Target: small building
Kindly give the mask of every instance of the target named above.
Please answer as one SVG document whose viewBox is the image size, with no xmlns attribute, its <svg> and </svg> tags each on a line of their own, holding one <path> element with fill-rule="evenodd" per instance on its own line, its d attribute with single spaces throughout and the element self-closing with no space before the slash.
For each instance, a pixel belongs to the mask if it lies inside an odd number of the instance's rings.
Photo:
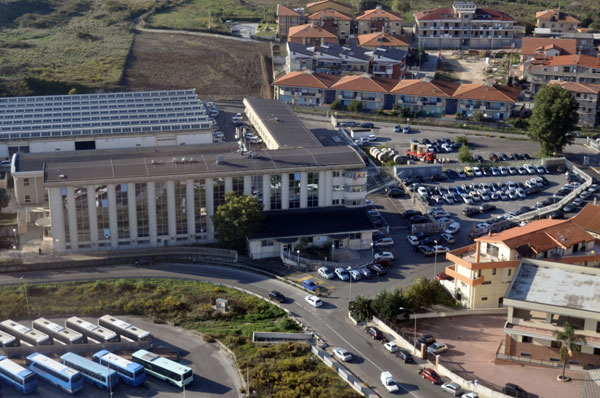
<svg viewBox="0 0 600 398">
<path fill-rule="evenodd" d="M 579 116 L 579 120 L 578 124 L 583 127 L 592 128 L 600 124 L 600 84 L 583 83 L 560 81 L 550 81 L 549 84 L 557 84 L 570 92 L 579 105 L 577 112 Z"/>
<path fill-rule="evenodd" d="M 326 9 L 307 16 L 307 21 L 325 29 L 331 33 L 336 35 L 339 42 L 343 43 L 350 35 L 352 24 L 352 17 L 334 9 Z"/>
<path fill-rule="evenodd" d="M 373 51 L 372 60 L 372 64 L 371 71 L 372 75 L 392 79 L 402 79 L 406 73 L 407 69 L 406 59 L 407 53 L 406 51 L 393 48 L 384 47 L 380 47 Z"/>
<path fill-rule="evenodd" d="M 598 303 L 598 295 L 600 291 L 600 269 L 533 259 L 523 259 L 520 264 L 508 288 L 503 304 L 508 309 L 507 320 L 504 328 L 505 338 L 499 353 L 509 356 L 511 360 L 527 363 L 536 363 L 540 361 L 557 364 L 561 361 L 559 351 L 562 343 L 554 338 L 553 331 L 562 331 L 565 321 L 574 327 L 576 336 L 586 341 L 581 344 L 581 353 L 568 358 L 568 365 L 584 368 L 596 368 L 600 366 L 600 307 Z"/>
<path fill-rule="evenodd" d="M 330 87 L 336 91 L 336 98 L 346 108 L 352 101 L 360 101 L 363 110 L 374 111 L 381 109 L 387 109 L 391 107 L 395 97 L 389 93 L 397 82 L 396 80 L 377 77 L 373 77 L 367 74 L 362 75 L 351 75 L 345 76 Z"/>
<path fill-rule="evenodd" d="M 531 84 L 531 89 L 532 93 L 536 93 L 543 86 L 547 85 L 550 81 L 557 80 L 582 83 L 600 84 L 600 58 L 581 54 L 575 54 L 571 55 L 561 55 L 532 62 L 531 66 L 525 71 L 525 77 Z"/>
<path fill-rule="evenodd" d="M 382 47 L 386 47 L 407 51 L 410 45 L 400 38 L 396 36 L 383 32 L 373 32 L 375 33 L 362 34 L 358 36 L 358 42 L 360 46 L 372 50 Z"/>
<path fill-rule="evenodd" d="M 453 98 L 458 99 L 458 107 L 457 114 L 467 117 L 471 117 L 476 113 L 481 113 L 485 119 L 500 120 L 505 120 L 509 118 L 514 108 L 514 105 L 518 98 L 521 90 L 517 87 L 504 86 L 500 85 L 488 85 L 477 83 L 461 84 L 453 94 Z"/>
<path fill-rule="evenodd" d="M 521 78 L 523 78 L 526 70 L 530 68 L 533 62 L 540 63 L 545 59 L 561 55 L 573 55 L 577 53 L 577 43 L 575 39 L 550 38 L 536 37 L 522 37 L 520 73 Z"/>
<path fill-rule="evenodd" d="M 337 44 L 337 36 L 324 28 L 317 26 L 314 24 L 304 24 L 298 26 L 290 27 L 288 33 L 288 41 L 299 44 L 318 47 L 319 46 L 326 43 Z"/>
<path fill-rule="evenodd" d="M 412 79 L 407 79 L 399 81 L 391 91 L 395 96 L 395 103 L 400 107 L 408 110 L 414 113 L 422 112 L 428 115 L 437 116 L 456 112 L 456 101 L 452 99 L 452 95 L 457 88 L 459 84 L 449 82 Z"/>
<path fill-rule="evenodd" d="M 324 104 L 329 104 L 335 100 L 335 91 L 330 89 L 332 85 L 340 79 L 340 76 L 316 73 L 307 70 L 298 72 L 291 72 L 281 77 L 272 83 L 274 87 L 274 98 L 288 104 L 301 105 L 318 106 Z"/>
<path fill-rule="evenodd" d="M 534 32 L 535 36 L 542 35 L 552 35 L 554 36 L 577 31 L 577 27 L 580 22 L 577 18 L 570 14 L 564 12 L 559 9 L 549 9 L 542 11 L 536 12 L 536 24 Z"/>
<path fill-rule="evenodd" d="M 379 4 L 375 9 L 365 10 L 356 16 L 357 26 L 357 30 L 359 35 L 367 34 L 377 32 L 383 32 L 394 35 L 402 35 L 402 27 L 401 23 L 403 19 L 399 13 L 383 10 Z"/>
<path fill-rule="evenodd" d="M 302 24 L 304 17 L 302 8 L 298 9 L 293 9 L 281 4 L 277 4 L 276 14 L 277 16 L 277 37 L 286 37 L 288 34 L 290 26 L 291 27 L 297 26 Z"/>
</svg>

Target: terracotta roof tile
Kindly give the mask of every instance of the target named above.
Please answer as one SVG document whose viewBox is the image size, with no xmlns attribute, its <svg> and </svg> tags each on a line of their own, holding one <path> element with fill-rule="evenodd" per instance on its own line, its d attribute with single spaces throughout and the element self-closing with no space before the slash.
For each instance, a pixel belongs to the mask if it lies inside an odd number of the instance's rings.
<svg viewBox="0 0 600 398">
<path fill-rule="evenodd" d="M 340 79 L 340 75 L 333 75 L 317 73 L 313 73 L 309 71 L 300 71 L 296 72 L 291 72 L 281 77 L 272 83 L 273 86 L 300 87 L 315 88 L 323 89 L 331 87 L 336 82 Z"/>
<path fill-rule="evenodd" d="M 579 23 L 580 21 L 576 18 L 570 14 L 558 10 L 552 9 L 536 12 L 536 19 L 545 20 L 550 20 L 552 16 L 558 17 L 558 22 L 562 21 Z"/>
<path fill-rule="evenodd" d="M 395 86 L 391 91 L 392 93 L 397 94 L 412 95 L 425 96 L 449 98 L 452 96 L 443 90 L 434 83 L 426 80 L 407 79 L 399 82 Z"/>
<path fill-rule="evenodd" d="M 373 32 L 375 33 L 364 34 L 358 36 L 359 46 L 367 46 L 371 47 L 375 46 L 400 47 L 409 47 L 409 44 L 405 42 L 397 37 L 393 35 L 382 32 Z"/>
<path fill-rule="evenodd" d="M 277 16 L 294 16 L 298 17 L 302 15 L 301 14 L 286 6 L 278 3 L 277 8 Z"/>
<path fill-rule="evenodd" d="M 524 37 L 522 40 L 521 54 L 526 55 L 530 55 L 534 56 L 539 48 L 544 47 L 548 45 L 553 45 L 557 48 L 561 50 L 561 55 L 567 55 L 576 54 L 576 40 L 574 39 L 541 38 L 535 37 Z"/>
<path fill-rule="evenodd" d="M 288 39 L 293 38 L 333 38 L 337 39 L 337 36 L 330 32 L 320 27 L 315 26 L 311 24 L 306 24 L 297 26 L 290 27 L 288 33 Z"/>
<path fill-rule="evenodd" d="M 517 87 L 503 86 L 498 85 L 488 86 L 478 83 L 470 83 L 468 84 L 461 84 L 455 92 L 454 91 L 453 97 L 461 99 L 484 100 L 488 101 L 515 102 L 518 98 L 519 94 L 521 90 Z"/>
<path fill-rule="evenodd" d="M 368 92 L 387 93 L 394 87 L 398 80 L 369 76 L 371 75 L 349 75 L 343 77 L 330 88 L 338 90 L 347 90 Z"/>
<path fill-rule="evenodd" d="M 496 234 L 487 235 L 475 239 L 475 241 L 488 242 L 502 242 L 511 239 L 521 237 L 536 231 L 556 225 L 562 223 L 566 222 L 566 220 L 545 219 L 543 220 L 536 220 L 524 226 L 520 227 L 511 228 Z"/>
<path fill-rule="evenodd" d="M 319 1 L 311 3 L 306 4 L 306 8 L 309 9 L 315 6 L 323 4 L 328 3 L 336 4 L 347 8 L 351 10 L 352 10 L 352 5 L 344 3 L 338 1 L 330 0 L 321 0 L 323 1 Z"/>
<path fill-rule="evenodd" d="M 571 220 L 586 230 L 591 231 L 594 233 L 600 234 L 600 206 L 591 204 L 587 204 L 577 215 L 573 216 L 570 220 Z"/>
<path fill-rule="evenodd" d="M 563 66 L 574 65 L 587 67 L 591 68 L 600 69 L 600 58 L 595 57 L 586 55 L 577 54 L 573 55 L 563 55 L 552 57 L 546 58 L 542 65 L 536 67 L 549 66 Z"/>
<path fill-rule="evenodd" d="M 547 84 L 557 84 L 566 89 L 572 92 L 597 94 L 600 93 L 600 84 L 585 83 L 571 82 L 552 80 Z"/>
<path fill-rule="evenodd" d="M 377 18 L 383 18 L 392 21 L 402 21 L 403 19 L 399 13 L 384 10 L 379 8 L 374 8 L 376 9 L 366 10 L 356 16 L 356 20 L 359 21 L 369 20 Z"/>
<path fill-rule="evenodd" d="M 343 13 L 336 10 L 330 9 L 328 9 L 326 10 L 319 11 L 308 16 L 309 21 L 310 20 L 320 20 L 323 18 L 334 18 L 338 20 L 352 20 L 352 17 L 349 16 Z"/>
</svg>

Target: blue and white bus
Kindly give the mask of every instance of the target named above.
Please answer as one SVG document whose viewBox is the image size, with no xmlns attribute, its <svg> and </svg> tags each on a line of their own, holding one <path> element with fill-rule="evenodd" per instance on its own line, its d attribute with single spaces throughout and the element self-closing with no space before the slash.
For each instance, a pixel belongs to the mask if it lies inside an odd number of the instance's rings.
<svg viewBox="0 0 600 398">
<path fill-rule="evenodd" d="M 121 380 L 127 384 L 135 387 L 143 383 L 146 378 L 146 373 L 144 367 L 138 363 L 132 362 L 124 358 L 112 353 L 107 350 L 103 350 L 93 354 L 93 360 L 109 368 L 114 370 L 118 373 Z"/>
<path fill-rule="evenodd" d="M 60 358 L 63 364 L 82 373 L 83 377 L 85 381 L 102 389 L 110 390 L 116 386 L 119 380 L 119 376 L 116 371 L 110 369 L 93 361 L 73 353 L 68 352 L 62 355 Z"/>
<path fill-rule="evenodd" d="M 0 356 L 0 378 L 8 384 L 13 386 L 15 389 L 23 394 L 28 394 L 36 390 L 37 386 L 37 379 L 34 373 L 30 370 L 23 367 L 4 356 Z"/>
<path fill-rule="evenodd" d="M 150 352 L 145 350 L 138 350 L 132 354 L 132 360 L 144 366 L 147 373 L 151 375 L 181 388 L 193 382 L 193 373 L 192 369 L 188 367 Z"/>
<path fill-rule="evenodd" d="M 83 389 L 83 378 L 81 373 L 47 357 L 39 353 L 33 353 L 26 358 L 26 364 L 30 370 L 43 380 L 55 386 L 68 393 L 73 394 Z"/>
</svg>

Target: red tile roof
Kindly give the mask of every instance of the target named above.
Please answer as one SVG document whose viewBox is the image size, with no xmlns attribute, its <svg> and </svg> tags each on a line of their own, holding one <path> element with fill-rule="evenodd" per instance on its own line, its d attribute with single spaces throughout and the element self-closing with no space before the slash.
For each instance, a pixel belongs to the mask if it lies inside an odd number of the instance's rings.
<svg viewBox="0 0 600 398">
<path fill-rule="evenodd" d="M 291 38 L 332 38 L 337 39 L 337 36 L 330 32 L 320 27 L 315 26 L 311 24 L 306 24 L 297 26 L 290 27 L 288 33 L 288 40 Z"/>
<path fill-rule="evenodd" d="M 438 8 L 429 10 L 419 11 L 414 13 L 415 18 L 417 21 L 440 20 L 458 20 L 459 16 L 455 12 L 453 8 Z M 495 21 L 514 21 L 514 19 L 509 15 L 495 9 L 481 8 L 477 8 L 474 15 L 473 20 L 480 20 L 476 18 L 479 15 L 485 14 L 491 17 L 484 20 Z"/>
<path fill-rule="evenodd" d="M 431 82 L 427 80 L 407 79 L 399 82 L 391 91 L 392 93 L 397 94 L 412 95 L 436 97 L 451 98 L 451 94 L 438 86 L 435 81 Z"/>
<path fill-rule="evenodd" d="M 296 72 L 291 72 L 281 77 L 272 83 L 273 86 L 300 87 L 315 88 L 324 89 L 330 87 L 342 77 L 340 75 L 335 75 L 316 73 L 309 71 L 300 71 Z"/>
<path fill-rule="evenodd" d="M 510 102 L 514 103 L 518 99 L 521 89 L 517 87 L 503 86 L 498 85 L 488 86 L 478 83 L 471 83 L 467 84 L 461 84 L 453 94 L 453 98 L 463 99 L 480 100 L 491 101 Z"/>
<path fill-rule="evenodd" d="M 366 10 L 357 15 L 356 18 L 357 21 L 362 21 L 380 18 L 386 19 L 392 21 L 402 21 L 403 19 L 399 13 L 384 10 L 379 8 L 374 8 L 376 9 Z"/>
<path fill-rule="evenodd" d="M 359 45 L 365 47 L 365 46 L 372 47 L 376 46 L 379 47 L 383 46 L 392 47 L 409 47 L 409 44 L 405 42 L 397 37 L 393 35 L 382 32 L 373 32 L 375 33 L 364 34 L 358 36 Z"/>
<path fill-rule="evenodd" d="M 600 58 L 590 56 L 586 55 L 577 54 L 573 55 L 564 55 L 546 58 L 543 62 L 535 67 L 560 66 L 582 66 L 590 68 L 600 69 Z"/>
<path fill-rule="evenodd" d="M 576 54 L 576 40 L 574 39 L 541 38 L 535 37 L 524 37 L 522 40 L 522 44 L 521 51 L 522 55 L 529 55 L 533 56 L 537 54 L 538 49 L 551 45 L 561 50 L 561 55 L 569 55 Z"/>
<path fill-rule="evenodd" d="M 585 83 L 571 82 L 552 80 L 547 84 L 557 84 L 566 89 L 572 92 L 581 93 L 587 93 L 596 94 L 600 93 L 600 84 Z"/>
<path fill-rule="evenodd" d="M 344 3 L 338 1 L 330 0 L 322 0 L 315 2 L 306 4 L 306 8 L 309 9 L 315 6 L 327 3 L 331 3 L 339 5 L 347 8 L 351 10 L 353 9 L 352 5 Z"/>
<path fill-rule="evenodd" d="M 308 16 L 309 21 L 310 20 L 320 20 L 323 18 L 334 18 L 338 20 L 352 20 L 352 17 L 349 16 L 343 13 L 336 10 L 330 9 L 328 9 L 326 10 L 319 11 Z"/>
<path fill-rule="evenodd" d="M 577 215 L 573 216 L 570 220 L 571 220 L 583 228 L 588 231 L 592 231 L 593 233 L 600 234 L 600 206 L 592 204 L 587 204 Z"/>
<path fill-rule="evenodd" d="M 338 82 L 331 86 L 332 89 L 341 90 L 361 91 L 365 92 L 388 93 L 391 91 L 398 81 L 394 79 L 389 79 L 377 77 L 372 77 L 366 74 L 364 75 L 350 75 L 342 77 Z"/>
<path fill-rule="evenodd" d="M 294 17 L 294 16 L 298 17 L 302 15 L 301 14 L 286 6 L 281 4 L 277 4 L 277 16 L 289 16 Z"/>
<path fill-rule="evenodd" d="M 536 12 L 536 19 L 545 20 L 550 20 L 552 16 L 557 17 L 557 22 L 561 21 L 579 23 L 580 21 L 576 18 L 570 14 L 558 10 L 552 9 Z"/>
</svg>

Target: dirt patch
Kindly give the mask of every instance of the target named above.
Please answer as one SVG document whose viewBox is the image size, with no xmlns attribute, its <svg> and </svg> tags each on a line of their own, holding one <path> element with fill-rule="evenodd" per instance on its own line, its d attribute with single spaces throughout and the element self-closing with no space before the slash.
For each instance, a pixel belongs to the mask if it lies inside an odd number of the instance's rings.
<svg viewBox="0 0 600 398">
<path fill-rule="evenodd" d="M 195 88 L 200 98 L 212 100 L 225 99 L 239 99 L 246 96 L 271 98 L 271 91 L 267 68 L 270 64 L 268 44 L 230 40 L 217 38 L 143 32 L 136 35 L 127 63 L 124 75 L 124 84 L 132 91 Z"/>
</svg>

